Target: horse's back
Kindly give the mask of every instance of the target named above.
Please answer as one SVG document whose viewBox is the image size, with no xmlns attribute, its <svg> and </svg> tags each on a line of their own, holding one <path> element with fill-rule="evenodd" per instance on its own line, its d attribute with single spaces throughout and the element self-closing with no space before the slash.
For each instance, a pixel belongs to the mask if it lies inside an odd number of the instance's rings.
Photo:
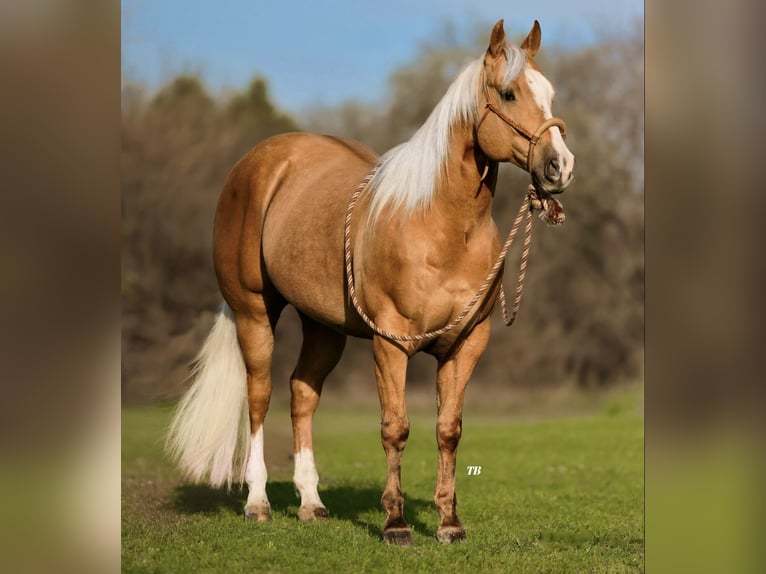
<svg viewBox="0 0 766 574">
<path fill-rule="evenodd" d="M 345 282 L 343 272 L 343 233 L 345 212 L 350 196 L 377 160 L 377 155 L 365 145 L 349 139 L 305 133 L 289 133 L 272 137 L 258 144 L 239 161 L 228 177 L 219 201 L 215 222 L 214 255 L 216 270 L 223 295 L 232 308 L 243 305 L 252 293 L 260 293 L 272 288 L 301 311 L 325 323 L 343 323 L 345 315 Z"/>
</svg>

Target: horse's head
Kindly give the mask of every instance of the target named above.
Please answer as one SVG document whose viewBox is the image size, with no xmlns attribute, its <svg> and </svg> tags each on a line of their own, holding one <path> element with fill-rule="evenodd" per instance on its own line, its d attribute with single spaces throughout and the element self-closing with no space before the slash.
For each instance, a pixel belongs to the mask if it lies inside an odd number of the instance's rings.
<svg viewBox="0 0 766 574">
<path fill-rule="evenodd" d="M 563 191 L 573 178 L 574 156 L 564 143 L 565 129 L 564 122 L 552 116 L 553 86 L 540 71 L 533 58 L 540 48 L 541 30 L 537 20 L 519 48 L 507 43 L 502 19 L 493 28 L 489 47 L 484 58 L 484 71 L 480 87 L 480 109 L 484 108 L 476 129 L 476 135 L 479 147 L 493 161 L 510 161 L 530 173 L 537 187 L 547 192 L 556 193 Z"/>
</svg>

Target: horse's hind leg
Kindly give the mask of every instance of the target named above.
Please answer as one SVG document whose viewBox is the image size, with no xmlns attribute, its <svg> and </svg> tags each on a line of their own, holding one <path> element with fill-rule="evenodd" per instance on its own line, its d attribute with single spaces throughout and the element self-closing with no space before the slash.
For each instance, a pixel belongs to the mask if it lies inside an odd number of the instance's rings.
<svg viewBox="0 0 766 574">
<path fill-rule="evenodd" d="M 318 494 L 318 475 L 314 463 L 312 439 L 312 427 L 313 415 L 318 405 L 324 380 L 340 359 L 346 340 L 345 336 L 301 315 L 303 330 L 303 341 L 297 365 L 291 377 L 291 411 L 294 439 L 294 454 L 295 458 L 294 483 L 301 497 L 301 504 L 298 514 L 299 520 L 314 520 L 327 518 L 328 513 Z"/>
<path fill-rule="evenodd" d="M 268 409 L 272 387 L 270 371 L 274 337 L 274 326 L 285 303 L 279 301 L 268 304 L 265 298 L 258 294 L 251 294 L 245 307 L 236 312 L 237 333 L 247 372 L 247 387 L 251 434 L 251 445 L 245 475 L 245 479 L 248 485 L 248 496 L 245 508 L 246 518 L 262 521 L 271 519 L 270 505 L 266 493 L 267 473 L 264 458 L 264 450 L 263 423 Z"/>
</svg>

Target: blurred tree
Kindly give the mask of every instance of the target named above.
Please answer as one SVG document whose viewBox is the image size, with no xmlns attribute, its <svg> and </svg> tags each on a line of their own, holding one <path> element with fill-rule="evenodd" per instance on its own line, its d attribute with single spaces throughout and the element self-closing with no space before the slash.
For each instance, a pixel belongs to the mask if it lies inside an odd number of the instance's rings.
<svg viewBox="0 0 766 574">
<path fill-rule="evenodd" d="M 175 376 L 169 388 L 163 380 L 174 369 L 184 373 L 186 364 L 194 355 L 209 326 L 206 311 L 215 310 L 220 300 L 212 264 L 212 221 L 219 193 L 227 172 L 245 152 L 259 141 L 277 132 L 298 129 L 292 119 L 277 110 L 268 97 L 268 87 L 264 79 L 258 77 L 245 92 L 234 94 L 231 100 L 222 104 L 211 96 L 200 79 L 194 76 L 184 75 L 174 78 L 150 98 L 143 87 L 128 83 L 123 86 L 122 125 L 122 182 L 123 242 L 122 265 L 124 387 L 127 394 L 173 395 L 180 388 L 181 376 Z"/>
<path fill-rule="evenodd" d="M 151 105 L 152 109 L 162 114 L 183 117 L 189 109 L 197 116 L 211 111 L 214 107 L 214 103 L 197 76 L 182 75 L 175 78 L 158 92 L 152 100 Z"/>
<path fill-rule="evenodd" d="M 224 112 L 225 126 L 231 137 L 230 144 L 229 168 L 257 142 L 274 134 L 299 130 L 297 125 L 291 117 L 279 111 L 272 101 L 267 81 L 261 76 L 255 78 L 244 92 L 234 94 L 225 106 Z"/>
<path fill-rule="evenodd" d="M 290 131 L 294 131 L 299 128 L 289 116 L 278 111 L 272 102 L 269 94 L 268 83 L 264 78 L 259 76 L 253 80 L 247 90 L 233 96 L 226 107 L 226 112 L 228 119 L 241 128 L 244 124 L 260 132 L 267 133 L 274 133 Z"/>
</svg>

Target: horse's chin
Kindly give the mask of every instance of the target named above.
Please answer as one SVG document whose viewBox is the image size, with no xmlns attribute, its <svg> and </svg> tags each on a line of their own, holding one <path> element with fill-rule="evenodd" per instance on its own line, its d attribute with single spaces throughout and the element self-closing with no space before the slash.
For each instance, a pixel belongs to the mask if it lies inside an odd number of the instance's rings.
<svg viewBox="0 0 766 574">
<path fill-rule="evenodd" d="M 538 176 L 534 170 L 531 174 L 533 183 L 538 191 L 550 195 L 554 195 L 561 194 L 570 184 L 573 178 L 571 177 L 565 182 L 561 183 L 559 182 L 553 183 Z"/>
</svg>

